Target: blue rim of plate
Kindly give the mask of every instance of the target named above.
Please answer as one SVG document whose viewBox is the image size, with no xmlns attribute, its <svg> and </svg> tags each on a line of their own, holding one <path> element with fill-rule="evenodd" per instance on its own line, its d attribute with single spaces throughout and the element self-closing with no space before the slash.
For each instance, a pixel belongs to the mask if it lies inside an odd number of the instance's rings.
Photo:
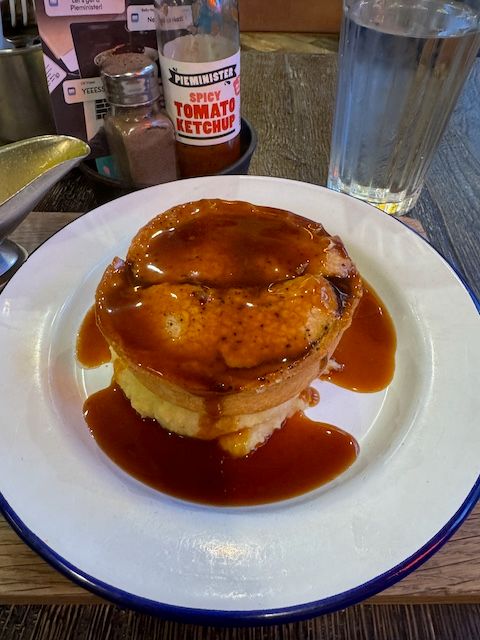
<svg viewBox="0 0 480 640">
<path fill-rule="evenodd" d="M 148 614 L 183 623 L 230 627 L 281 624 L 295 622 L 334 612 L 359 603 L 386 589 L 404 578 L 418 568 L 439 550 L 458 529 L 470 513 L 480 498 L 480 474 L 474 485 L 459 508 L 446 524 L 425 544 L 413 554 L 392 568 L 370 580 L 351 589 L 316 601 L 282 608 L 259 610 L 214 610 L 190 608 L 163 603 L 130 593 L 97 579 L 83 571 L 58 554 L 29 529 L 12 508 L 0 491 L 0 512 L 20 538 L 55 569 L 78 585 L 117 605 Z M 457 268 L 453 265 L 424 237 L 403 221 L 393 218 L 427 243 L 433 250 L 453 271 L 471 298 L 480 315 L 480 301 Z M 393 217 L 372 206 L 381 214 Z"/>
<path fill-rule="evenodd" d="M 162 603 L 129 593 L 101 581 L 77 568 L 62 557 L 36 536 L 23 522 L 12 509 L 0 493 L 0 510 L 19 537 L 54 568 L 80 586 L 117 605 L 178 622 L 216 626 L 252 626 L 291 623 L 330 613 L 349 607 L 369 598 L 398 582 L 420 566 L 442 547 L 460 526 L 472 510 L 480 496 L 480 475 L 474 486 L 459 509 L 441 530 L 416 552 L 391 569 L 367 582 L 347 591 L 320 600 L 278 609 L 235 611 L 198 609 L 183 607 Z"/>
</svg>

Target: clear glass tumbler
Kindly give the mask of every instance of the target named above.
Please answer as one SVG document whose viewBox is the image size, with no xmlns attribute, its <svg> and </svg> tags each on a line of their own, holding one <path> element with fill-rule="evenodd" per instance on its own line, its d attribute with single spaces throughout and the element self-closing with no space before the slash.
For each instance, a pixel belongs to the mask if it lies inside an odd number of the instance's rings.
<svg viewBox="0 0 480 640">
<path fill-rule="evenodd" d="M 344 0 L 344 12 L 339 51 L 339 69 L 328 182 L 328 187 L 364 200 L 392 214 L 403 214 L 414 205 L 421 191 L 426 173 L 460 92 L 468 75 L 480 45 L 480 0 L 468 0 L 464 2 L 446 2 L 442 0 Z"/>
</svg>

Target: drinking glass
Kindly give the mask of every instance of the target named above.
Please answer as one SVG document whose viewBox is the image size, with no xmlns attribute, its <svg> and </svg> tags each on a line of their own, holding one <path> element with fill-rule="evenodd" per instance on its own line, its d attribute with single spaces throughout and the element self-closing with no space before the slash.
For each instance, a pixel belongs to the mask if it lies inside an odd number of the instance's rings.
<svg viewBox="0 0 480 640">
<path fill-rule="evenodd" d="M 339 50 L 339 71 L 328 181 L 328 187 L 364 200 L 392 214 L 404 213 L 414 206 L 422 188 L 425 176 L 446 125 L 470 70 L 480 45 L 480 0 L 448 2 L 441 0 L 344 0 L 344 11 Z"/>
</svg>

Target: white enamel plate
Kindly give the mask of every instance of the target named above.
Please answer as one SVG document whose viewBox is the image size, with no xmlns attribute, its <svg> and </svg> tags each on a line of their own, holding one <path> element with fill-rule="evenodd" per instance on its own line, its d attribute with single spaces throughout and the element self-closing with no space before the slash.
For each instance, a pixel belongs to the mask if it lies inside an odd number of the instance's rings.
<svg viewBox="0 0 480 640">
<path fill-rule="evenodd" d="M 279 622 L 312 616 L 353 604 L 389 586 L 420 564 L 456 530 L 479 496 L 480 448 L 478 374 L 480 359 L 480 322 L 475 303 L 453 270 L 428 243 L 398 221 L 366 204 L 316 186 L 272 178 L 216 177 L 177 182 L 137 192 L 92 211 L 63 229 L 33 253 L 0 295 L 0 396 L 1 414 L 0 469 L 0 508 L 19 535 L 56 568 L 88 589 L 123 605 L 176 619 L 223 624 Z M 321 403 L 310 412 L 313 418 L 346 428 L 360 442 L 360 454 L 350 469 L 333 482 L 297 498 L 268 505 L 238 508 L 225 508 L 194 505 L 155 491 L 117 468 L 97 446 L 83 421 L 82 406 L 87 394 L 109 384 L 109 365 L 85 373 L 75 362 L 74 349 L 77 330 L 93 299 L 95 287 L 104 269 L 115 255 L 124 256 L 134 232 L 155 215 L 176 204 L 207 197 L 243 200 L 287 209 L 323 223 L 329 233 L 340 235 L 361 272 L 384 301 L 393 318 L 398 342 L 394 380 L 384 392 L 362 395 L 321 382 Z"/>
</svg>

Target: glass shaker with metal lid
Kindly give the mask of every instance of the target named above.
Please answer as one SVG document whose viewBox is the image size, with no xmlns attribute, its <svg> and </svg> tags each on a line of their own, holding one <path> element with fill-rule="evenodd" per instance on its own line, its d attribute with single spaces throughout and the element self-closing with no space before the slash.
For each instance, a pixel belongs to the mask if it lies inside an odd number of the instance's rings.
<svg viewBox="0 0 480 640">
<path fill-rule="evenodd" d="M 95 60 L 100 68 L 107 99 L 111 106 L 111 112 L 105 117 L 105 130 L 111 153 L 115 161 L 120 179 L 130 186 L 149 186 L 175 180 L 178 176 L 176 159 L 174 130 L 171 120 L 162 110 L 159 103 L 160 94 L 157 65 L 147 54 L 131 52 L 117 54 L 113 51 L 100 54 Z"/>
</svg>

